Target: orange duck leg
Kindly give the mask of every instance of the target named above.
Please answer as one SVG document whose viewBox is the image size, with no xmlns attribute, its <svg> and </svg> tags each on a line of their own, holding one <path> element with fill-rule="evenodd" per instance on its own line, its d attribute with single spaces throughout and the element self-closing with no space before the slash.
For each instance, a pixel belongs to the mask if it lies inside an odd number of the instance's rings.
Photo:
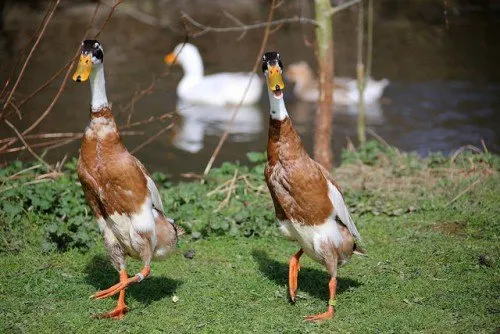
<svg viewBox="0 0 500 334">
<path fill-rule="evenodd" d="M 148 277 L 150 273 L 150 265 L 144 266 L 141 272 L 132 277 L 128 278 L 128 276 L 125 270 L 120 271 L 120 282 L 116 284 L 105 290 L 99 291 L 92 295 L 91 298 L 98 299 L 103 299 L 112 296 L 121 291 L 122 291 L 132 284 L 141 282 L 144 278 Z"/>
<path fill-rule="evenodd" d="M 125 291 L 124 289 L 120 291 L 120 292 L 117 306 L 111 311 L 110 312 L 93 315 L 91 316 L 94 318 L 102 319 L 103 318 L 109 318 L 120 319 L 127 313 L 129 309 L 125 303 Z M 122 270 L 121 272 L 120 270 L 120 282 L 124 282 L 127 281 L 128 277 L 126 270 Z"/>
<path fill-rule="evenodd" d="M 303 318 L 307 321 L 316 321 L 329 319 L 333 318 L 334 314 L 335 299 L 336 289 L 336 278 L 332 277 L 329 283 L 329 290 L 330 298 L 328 304 L 328 309 L 326 312 L 315 315 L 310 316 L 306 316 Z"/>
<path fill-rule="evenodd" d="M 139 283 L 150 274 L 150 266 L 145 266 L 140 273 L 134 276 L 129 278 L 126 270 L 120 270 L 120 282 L 105 290 L 100 291 L 91 296 L 91 298 L 99 299 L 103 299 L 114 295 L 119 292 L 118 305 L 111 311 L 106 313 L 96 314 L 91 317 L 100 319 L 105 318 L 109 318 L 120 319 L 127 313 L 129 309 L 125 303 L 125 289 L 130 285 L 134 283 Z"/>
<path fill-rule="evenodd" d="M 298 286 L 298 272 L 300 271 L 300 267 L 299 260 L 302 254 L 303 254 L 303 250 L 301 248 L 297 253 L 292 256 L 289 263 L 289 291 L 290 297 L 292 302 L 295 302 L 296 294 Z"/>
</svg>

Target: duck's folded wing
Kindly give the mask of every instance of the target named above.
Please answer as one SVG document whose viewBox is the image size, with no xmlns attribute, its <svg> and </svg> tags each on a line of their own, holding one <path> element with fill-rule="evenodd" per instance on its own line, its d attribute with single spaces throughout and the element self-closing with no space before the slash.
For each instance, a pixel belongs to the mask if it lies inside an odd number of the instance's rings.
<svg viewBox="0 0 500 334">
<path fill-rule="evenodd" d="M 322 166 L 318 163 L 316 163 L 318 167 L 321 171 L 323 175 L 327 180 L 329 184 L 329 196 L 335 211 L 338 217 L 341 221 L 348 229 L 351 234 L 359 241 L 361 241 L 361 237 L 356 227 L 354 222 L 351 217 L 346 204 L 340 187 L 336 183 L 333 178 L 327 170 Z"/>
<path fill-rule="evenodd" d="M 153 207 L 155 209 L 164 215 L 164 211 L 162 201 L 158 190 L 154 182 L 144 166 L 137 158 L 133 157 L 137 165 L 140 169 L 144 175 L 147 181 L 147 188 L 148 188 Z"/>
</svg>

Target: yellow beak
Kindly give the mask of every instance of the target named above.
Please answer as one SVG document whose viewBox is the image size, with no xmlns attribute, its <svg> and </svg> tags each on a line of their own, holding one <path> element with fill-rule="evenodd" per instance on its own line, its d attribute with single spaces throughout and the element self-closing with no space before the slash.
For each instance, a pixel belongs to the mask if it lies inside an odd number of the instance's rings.
<svg viewBox="0 0 500 334">
<path fill-rule="evenodd" d="M 88 80 L 92 67 L 92 56 L 91 54 L 85 55 L 82 54 L 80 57 L 77 67 L 77 68 L 72 78 L 74 81 L 78 82 L 82 82 Z"/>
<path fill-rule="evenodd" d="M 170 53 L 164 57 L 164 62 L 169 65 L 175 64 L 177 63 L 175 54 L 173 53 L 174 52 Z"/>
<path fill-rule="evenodd" d="M 281 72 L 281 68 L 278 65 L 268 66 L 268 85 L 272 92 L 274 92 L 279 89 L 279 90 L 283 90 L 285 88 L 285 84 L 284 84 Z"/>
</svg>

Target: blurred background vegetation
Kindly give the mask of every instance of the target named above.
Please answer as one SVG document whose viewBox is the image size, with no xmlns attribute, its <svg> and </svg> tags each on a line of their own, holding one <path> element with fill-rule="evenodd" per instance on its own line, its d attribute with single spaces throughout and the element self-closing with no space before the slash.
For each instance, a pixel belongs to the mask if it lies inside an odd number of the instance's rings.
<svg viewBox="0 0 500 334">
<path fill-rule="evenodd" d="M 449 154 L 464 145 L 486 146 L 490 151 L 500 152 L 500 136 L 497 130 L 500 122 L 500 67 L 498 63 L 500 51 L 497 34 L 500 29 L 500 1 L 430 0 L 414 1 L 374 0 L 373 64 L 371 74 L 376 79 L 386 78 L 391 81 L 379 103 L 367 109 L 368 138 L 376 134 L 393 146 L 425 156 L 434 150 Z M 203 106 L 192 106 L 189 113 L 179 112 L 175 89 L 183 71 L 177 68 L 168 71 L 162 59 L 178 43 L 187 39 L 198 47 L 203 58 L 206 74 L 227 71 L 250 71 L 257 57 L 264 28 L 249 30 L 242 36 L 241 32 L 207 32 L 198 36 L 200 30 L 182 18 L 183 13 L 206 26 L 226 27 L 265 22 L 270 8 L 270 1 L 242 0 L 186 1 L 165 0 L 161 1 L 125 1 L 116 8 L 99 37 L 104 46 L 108 95 L 119 123 L 124 125 L 170 114 L 160 121 L 133 127 L 125 138 L 127 146 L 132 149 L 139 146 L 171 122 L 173 127 L 135 153 L 150 169 L 170 174 L 176 180 L 185 172 L 202 172 L 225 128 L 232 108 L 214 110 Z M 64 71 L 60 71 L 73 56 L 99 1 L 60 1 L 12 98 L 15 103 L 21 102 L 20 117 L 11 105 L 8 120 L 22 132 L 50 107 L 50 112 L 29 134 L 33 136 L 54 133 L 79 134 L 88 120 L 88 88 L 63 82 Z M 9 78 L 11 87 L 37 32 L 52 1 L 4 1 L 1 21 L 0 81 L 5 84 Z M 267 98 L 264 94 L 259 103 L 240 114 L 247 116 L 237 121 L 238 129 L 231 132 L 216 162 L 216 166 L 225 161 L 248 163 L 246 152 L 264 150 L 267 138 Z M 314 25 L 294 22 L 279 25 L 269 37 L 266 50 L 280 50 L 286 68 L 289 64 L 303 60 L 316 70 Z M 335 76 L 356 77 L 358 4 L 334 15 L 334 50 Z M 293 85 L 288 82 L 285 95 L 290 114 L 310 153 L 313 148 L 315 104 L 300 101 L 291 93 Z M 336 106 L 334 115 L 332 145 L 335 157 L 351 141 L 356 145 L 357 106 Z M 50 162 L 60 161 L 65 155 L 76 156 L 79 148 L 78 136 L 59 138 L 27 138 L 35 150 Z M 4 122 L 0 122 L 0 163 L 33 158 L 20 142 L 1 149 L 16 134 Z M 282 1 L 274 15 L 274 20 L 299 17 L 314 18 L 313 1 Z M 113 1 L 103 1 L 88 35 L 94 36 L 106 21 Z M 43 90 L 30 97 L 56 73 L 60 73 Z M 332 6 L 340 6 L 350 1 L 334 0 Z M 55 98 L 61 86 L 64 91 Z M 187 148 L 186 141 L 194 144 Z"/>
</svg>

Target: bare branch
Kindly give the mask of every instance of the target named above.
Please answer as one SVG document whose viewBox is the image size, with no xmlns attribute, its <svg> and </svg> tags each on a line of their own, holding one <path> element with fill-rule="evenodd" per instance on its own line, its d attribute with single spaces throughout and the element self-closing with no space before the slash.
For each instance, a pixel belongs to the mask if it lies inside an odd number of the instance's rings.
<svg viewBox="0 0 500 334">
<path fill-rule="evenodd" d="M 20 120 L 22 119 L 22 116 L 20 110 L 12 100 L 9 104 L 11 105 L 16 112 Z"/>
<path fill-rule="evenodd" d="M 20 132 L 16 129 L 14 125 L 7 120 L 5 120 L 5 123 L 10 127 L 11 127 L 16 134 L 24 145 L 25 145 L 28 150 L 35 158 L 46 166 L 49 171 L 53 171 L 53 168 L 38 155 L 37 155 L 27 143 L 22 136 Z"/>
<path fill-rule="evenodd" d="M 124 5 L 120 7 L 120 11 L 128 15 L 138 21 L 152 26 L 162 26 L 160 25 L 160 21 L 158 18 L 139 10 L 132 5 L 128 4 L 124 4 Z"/>
<path fill-rule="evenodd" d="M 50 13 L 51 4 L 48 8 L 40 24 L 36 30 L 35 30 L 30 39 L 23 47 L 17 58 L 15 65 L 12 68 L 9 75 L 5 81 L 3 87 L 2 91 L 0 93 L 0 98 L 1 100 L 10 83 L 12 77 L 18 67 L 18 66 L 26 52 L 29 46 L 34 42 L 42 28 L 47 18 Z"/>
<path fill-rule="evenodd" d="M 41 39 L 44 33 L 46 28 L 52 17 L 60 1 L 61 0 L 55 0 L 55 4 L 53 6 L 50 10 L 48 15 L 38 36 L 29 53 L 23 65 L 14 85 L 9 94 L 3 106 L 3 112 L 9 104 L 10 101 L 22 77 L 31 58 Z"/>
<path fill-rule="evenodd" d="M 108 23 L 117 6 L 119 6 L 125 0 L 115 0 L 115 1 L 108 14 L 107 18 L 106 18 L 98 32 L 95 34 L 94 39 L 98 39 L 97 38 L 106 26 Z"/>
<path fill-rule="evenodd" d="M 49 79 L 25 98 L 21 101 L 20 101 L 18 106 L 20 108 L 34 96 L 44 89 L 51 83 L 66 69 L 71 65 L 74 60 L 74 58 L 72 58 L 61 68 Z"/>
<path fill-rule="evenodd" d="M 50 140 L 40 143 L 31 144 L 31 148 L 35 148 L 49 147 L 52 145 L 58 145 L 58 147 L 68 144 L 83 137 L 83 133 L 76 133 L 71 136 L 64 136 L 56 137 L 57 139 Z M 144 135 L 144 131 L 120 131 L 120 135 L 123 136 Z M 7 153 L 12 153 L 22 151 L 27 149 L 24 145 L 19 147 L 15 147 L 7 149 L 0 154 Z M 40 135 L 40 136 L 53 135 L 49 133 L 50 134 L 44 134 Z M 39 135 L 31 135 L 33 136 L 37 136 Z M 65 144 L 59 145 L 61 143 Z M 46 137 L 49 138 L 51 137 Z"/>
<path fill-rule="evenodd" d="M 130 153 L 133 154 L 141 149 L 156 139 L 162 134 L 168 130 L 173 127 L 174 124 L 172 123 L 170 124 L 159 131 L 154 135 L 149 138 L 145 141 L 133 149 Z"/>
<path fill-rule="evenodd" d="M 332 7 L 331 14 L 333 15 L 352 6 L 353 5 L 361 1 L 362 0 L 353 0 L 349 1 L 333 8 Z"/>
<path fill-rule="evenodd" d="M 223 12 L 226 17 L 227 17 L 237 24 L 238 26 L 243 27 L 245 26 L 244 23 L 243 23 L 233 15 L 228 12 L 224 10 Z M 237 41 L 239 41 L 244 38 L 248 30 L 243 30 L 241 34 L 237 39 Z"/>
<path fill-rule="evenodd" d="M 80 52 L 81 47 L 79 43 L 74 55 L 71 59 L 71 63 L 67 69 L 65 76 L 61 84 L 59 89 L 50 104 L 47 108 L 38 119 L 25 130 L 22 133 L 23 136 L 30 132 L 39 125 L 46 116 L 50 113 L 60 96 L 66 84 L 70 72 L 73 67 L 73 60 L 77 57 Z M 93 23 L 96 17 L 100 5 L 98 4 L 95 9 L 91 19 L 87 28 L 83 36 L 82 40 L 85 38 Z M 17 141 L 15 139 L 3 145 L 0 149 L 0 153 L 6 151 L 4 150 Z"/>
<path fill-rule="evenodd" d="M 239 22 L 237 27 L 213 27 L 204 25 L 198 22 L 192 18 L 187 14 L 181 10 L 182 18 L 184 19 L 197 28 L 202 31 L 192 34 L 193 37 L 197 37 L 205 34 L 211 32 L 238 32 L 242 31 L 245 32 L 249 30 L 262 28 L 266 28 L 269 26 L 274 26 L 289 23 L 311 24 L 317 27 L 317 22 L 313 19 L 301 17 L 297 17 L 282 19 L 277 20 L 269 22 L 263 22 L 247 25 L 242 25 Z M 273 10 L 276 8 L 270 8 Z"/>
</svg>

